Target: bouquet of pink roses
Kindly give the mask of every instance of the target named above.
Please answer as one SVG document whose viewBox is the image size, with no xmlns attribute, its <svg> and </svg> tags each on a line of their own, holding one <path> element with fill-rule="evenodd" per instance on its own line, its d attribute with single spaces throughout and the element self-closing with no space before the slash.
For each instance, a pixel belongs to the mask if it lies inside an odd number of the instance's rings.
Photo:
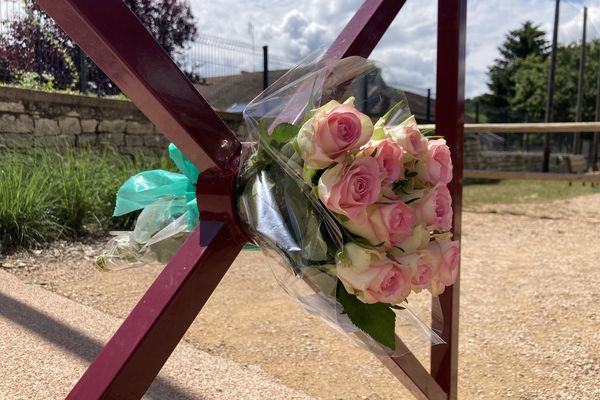
<svg viewBox="0 0 600 400">
<path fill-rule="evenodd" d="M 358 57 L 353 57 L 330 64 L 292 71 L 247 107 L 245 117 L 258 142 L 248 156 L 241 175 L 239 203 L 240 213 L 252 236 L 265 250 L 278 252 L 291 274 L 281 281 L 309 310 L 339 325 L 354 325 L 379 343 L 395 350 L 395 313 L 401 312 L 411 292 L 426 290 L 437 296 L 456 280 L 459 253 L 458 242 L 451 240 L 452 211 L 450 194 L 446 186 L 452 180 L 452 165 L 449 151 L 444 139 L 422 134 L 403 100 L 383 113 L 386 99 L 376 85 L 382 85 L 379 70 L 372 62 Z M 298 280 L 318 294 L 317 299 L 297 289 Z M 374 122 L 368 112 L 384 114 Z M 289 111 L 296 104 L 303 104 L 301 112 Z"/>
</svg>

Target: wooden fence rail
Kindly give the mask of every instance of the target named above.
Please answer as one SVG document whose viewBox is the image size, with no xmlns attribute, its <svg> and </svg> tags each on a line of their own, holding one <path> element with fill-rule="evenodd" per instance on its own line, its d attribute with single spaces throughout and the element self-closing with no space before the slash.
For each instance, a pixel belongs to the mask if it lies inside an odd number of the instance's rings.
<svg viewBox="0 0 600 400">
<path fill-rule="evenodd" d="M 493 133 L 519 133 L 523 134 L 536 133 L 565 133 L 588 132 L 600 132 L 600 122 L 560 122 L 558 123 L 490 123 L 468 124 L 464 124 L 464 132 Z M 423 124 L 418 127 L 422 129 L 435 129 L 435 124 Z"/>
<path fill-rule="evenodd" d="M 504 133 L 519 134 L 542 133 L 563 133 L 600 132 L 600 122 L 560 122 L 556 123 L 490 123 L 468 124 L 464 124 L 464 132 L 479 133 Z M 510 179 L 533 180 L 550 180 L 559 181 L 600 183 L 600 172 L 584 173 L 557 173 L 518 171 L 476 170 L 464 170 L 463 174 L 464 178 L 481 179 Z M 422 129 L 431 129 L 435 130 L 436 124 L 423 124 L 418 127 Z M 592 167 L 597 169 L 597 161 L 595 158 L 592 163 Z M 592 157 L 597 158 L 597 150 Z M 597 140 L 595 144 L 597 147 Z"/>
</svg>

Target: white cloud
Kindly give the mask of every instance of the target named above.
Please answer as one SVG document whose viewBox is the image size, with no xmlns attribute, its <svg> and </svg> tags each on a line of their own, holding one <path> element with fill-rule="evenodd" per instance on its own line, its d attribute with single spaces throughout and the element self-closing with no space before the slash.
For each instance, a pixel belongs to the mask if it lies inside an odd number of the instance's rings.
<svg viewBox="0 0 600 400">
<path fill-rule="evenodd" d="M 197 19 L 200 32 L 246 42 L 252 41 L 247 30 L 249 21 L 254 25 L 256 45 L 269 44 L 271 53 L 295 60 L 299 60 L 320 46 L 326 46 L 332 42 L 362 3 L 362 0 L 332 0 L 325 2 L 318 0 L 249 0 L 242 2 L 235 0 L 222 0 L 218 2 L 190 0 Z M 470 0 L 468 4 L 466 79 L 466 95 L 471 96 L 483 93 L 486 89 L 487 69 L 499 55 L 497 49 L 509 30 L 517 29 L 526 19 L 540 25 L 547 33 L 550 41 L 554 12 L 554 0 Z M 371 57 L 379 60 L 388 67 L 394 80 L 407 89 L 418 89 L 435 88 L 437 0 L 407 0 L 405 5 Z M 589 19 L 588 38 L 600 38 L 600 0 L 574 1 L 561 0 L 559 42 L 579 41 L 581 34 L 582 5 L 587 5 Z"/>
</svg>

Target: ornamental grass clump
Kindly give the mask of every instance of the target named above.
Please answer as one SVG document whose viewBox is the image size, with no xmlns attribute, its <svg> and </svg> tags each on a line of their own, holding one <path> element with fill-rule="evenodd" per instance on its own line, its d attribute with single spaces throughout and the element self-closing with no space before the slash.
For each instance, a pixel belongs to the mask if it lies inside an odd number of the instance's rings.
<svg viewBox="0 0 600 400">
<path fill-rule="evenodd" d="M 4 253 L 10 249 L 17 247 L 36 247 L 62 236 L 65 228 L 59 221 L 57 214 L 57 206 L 56 191 L 47 189 L 52 187 L 50 175 L 44 170 L 32 167 L 35 163 L 32 157 L 9 155 L 0 162 L 0 253 Z"/>
<path fill-rule="evenodd" d="M 68 147 L 60 149 L 36 149 L 25 154 L 14 152 L 3 153 L 0 157 L 0 252 L 5 253 L 16 248 L 33 248 L 42 246 L 59 239 L 74 239 L 91 233 L 104 234 L 111 230 L 129 229 L 135 221 L 136 215 L 117 218 L 112 216 L 115 203 L 115 193 L 124 180 L 139 169 L 168 168 L 166 158 L 141 154 L 131 156 L 121 154 L 115 149 L 110 147 L 77 149 Z"/>
</svg>

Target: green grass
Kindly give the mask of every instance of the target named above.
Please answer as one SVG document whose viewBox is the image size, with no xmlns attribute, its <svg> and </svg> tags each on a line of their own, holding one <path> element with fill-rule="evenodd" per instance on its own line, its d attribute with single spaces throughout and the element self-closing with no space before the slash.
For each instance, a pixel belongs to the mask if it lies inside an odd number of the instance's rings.
<svg viewBox="0 0 600 400">
<path fill-rule="evenodd" d="M 174 169 L 167 158 L 145 156 L 141 154 L 131 157 L 119 154 L 114 149 L 106 148 L 101 150 L 83 149 L 74 150 L 68 148 L 61 152 L 51 150 L 39 151 L 28 154 L 11 153 L 0 156 L 0 254 L 21 247 L 27 248 L 38 247 L 58 239 L 75 237 L 89 233 L 105 232 L 111 230 L 122 230 L 132 228 L 136 215 L 112 218 L 117 190 L 126 179 L 141 171 L 158 168 Z"/>
<path fill-rule="evenodd" d="M 489 204 L 538 203 L 590 194 L 600 193 L 600 186 L 593 187 L 588 183 L 584 186 L 580 183 L 574 183 L 570 187 L 568 182 L 552 181 L 512 180 L 504 180 L 493 183 L 477 184 L 468 184 L 463 187 L 463 202 L 465 207 Z"/>
<path fill-rule="evenodd" d="M 117 190 L 127 178 L 141 171 L 158 168 L 176 170 L 168 158 L 139 155 L 132 157 L 122 155 L 113 149 L 67 149 L 60 152 L 53 150 L 38 151 L 30 154 L 4 153 L 0 154 L 0 254 L 19 247 L 30 248 L 42 246 L 57 239 L 72 238 L 91 233 L 102 233 L 112 230 L 124 230 L 131 229 L 137 215 L 133 214 L 118 218 L 112 218 Z M 505 180 L 494 183 L 465 184 L 463 198 L 465 207 L 487 204 L 504 204 L 534 202 L 544 202 L 600 192 L 600 187 L 575 183 L 571 186 L 566 182 Z"/>
</svg>

